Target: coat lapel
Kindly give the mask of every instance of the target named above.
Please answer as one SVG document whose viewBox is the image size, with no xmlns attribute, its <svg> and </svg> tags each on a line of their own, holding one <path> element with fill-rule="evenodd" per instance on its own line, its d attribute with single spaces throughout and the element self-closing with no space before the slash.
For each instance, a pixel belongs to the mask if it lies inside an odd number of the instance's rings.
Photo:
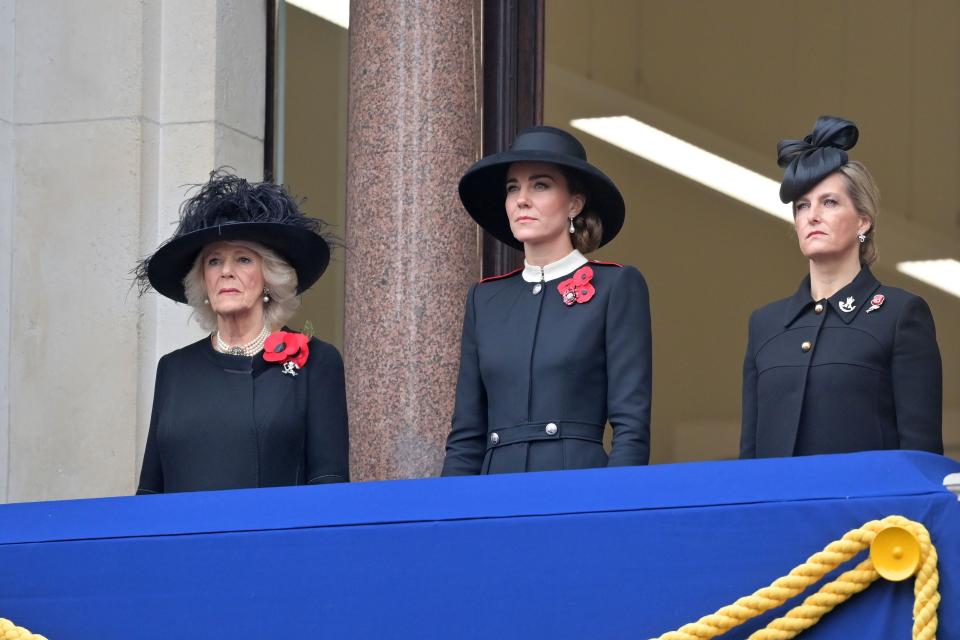
<svg viewBox="0 0 960 640">
<path fill-rule="evenodd" d="M 868 266 L 863 266 L 854 280 L 828 299 L 829 303 L 837 313 L 844 323 L 850 324 L 854 318 L 868 306 L 868 302 L 873 293 L 880 287 L 880 283 L 873 275 Z"/>
</svg>

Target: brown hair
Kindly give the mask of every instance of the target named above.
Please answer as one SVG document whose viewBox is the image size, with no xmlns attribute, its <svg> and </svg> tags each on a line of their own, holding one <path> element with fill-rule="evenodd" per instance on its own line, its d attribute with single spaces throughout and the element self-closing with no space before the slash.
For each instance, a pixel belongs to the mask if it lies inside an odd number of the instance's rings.
<svg viewBox="0 0 960 640">
<path fill-rule="evenodd" d="M 586 254 L 594 251 L 599 247 L 603 234 L 602 222 L 598 214 L 592 210 L 589 194 L 583 181 L 577 172 L 561 165 L 558 165 L 567 183 L 567 189 L 571 195 L 581 195 L 584 199 L 584 205 L 580 213 L 573 219 L 574 231 L 571 235 L 573 247 L 581 253 Z"/>
</svg>

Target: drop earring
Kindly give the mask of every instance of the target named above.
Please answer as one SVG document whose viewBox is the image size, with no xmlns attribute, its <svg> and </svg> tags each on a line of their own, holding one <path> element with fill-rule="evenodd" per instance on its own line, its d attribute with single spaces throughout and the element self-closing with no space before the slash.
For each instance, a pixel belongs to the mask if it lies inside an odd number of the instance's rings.
<svg viewBox="0 0 960 640">
<path fill-rule="evenodd" d="M 270 301 L 270 297 L 268 288 L 264 288 L 263 293 L 263 302 L 265 303 L 269 303 Z"/>
<path fill-rule="evenodd" d="M 569 233 L 574 234 L 572 233 L 575 233 L 574 221 L 573 223 L 574 218 L 572 217 L 568 219 L 570 223 L 569 228 Z"/>
</svg>

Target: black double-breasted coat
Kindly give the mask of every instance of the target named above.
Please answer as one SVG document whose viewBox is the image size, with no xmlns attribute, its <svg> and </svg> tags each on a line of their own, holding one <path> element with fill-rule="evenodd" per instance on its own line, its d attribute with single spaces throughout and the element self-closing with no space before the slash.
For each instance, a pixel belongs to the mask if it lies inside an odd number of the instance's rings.
<svg viewBox="0 0 960 640">
<path fill-rule="evenodd" d="M 347 416 L 342 358 L 335 347 L 313 337 L 309 342 L 309 357 L 295 377 L 284 373 L 280 364 L 265 361 L 261 354 L 250 358 L 216 352 L 208 337 L 162 357 L 158 365 L 152 415 L 138 490 L 139 494 L 342 482 L 349 480 Z"/>
<path fill-rule="evenodd" d="M 640 465 L 648 463 L 651 396 L 651 333 L 648 290 L 643 277 L 635 268 L 589 261 L 596 293 L 589 301 L 566 306 L 556 286 L 573 275 L 574 269 L 544 283 L 541 293 L 533 295 L 531 282 L 525 281 L 520 271 L 473 285 L 467 296 L 455 404 L 442 475 L 537 471 L 621 465 Z M 602 443 L 604 426 L 609 421 L 614 433 L 609 460 Z"/>
<path fill-rule="evenodd" d="M 941 362 L 932 315 L 924 299 L 901 289 L 882 285 L 865 265 L 853 281 L 828 299 L 817 301 L 811 299 L 809 275 L 794 295 L 756 310 L 750 318 L 748 343 L 743 369 L 741 458 L 777 457 L 887 449 L 914 449 L 942 453 L 942 395 Z"/>
</svg>

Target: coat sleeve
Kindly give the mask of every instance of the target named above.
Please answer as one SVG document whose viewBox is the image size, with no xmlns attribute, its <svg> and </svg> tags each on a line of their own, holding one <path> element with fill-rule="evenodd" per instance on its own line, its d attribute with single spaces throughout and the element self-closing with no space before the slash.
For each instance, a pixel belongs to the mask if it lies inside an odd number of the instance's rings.
<svg viewBox="0 0 960 640">
<path fill-rule="evenodd" d="M 649 461 L 652 378 L 652 338 L 648 288 L 643 276 L 634 267 L 624 267 L 609 298 L 606 316 L 605 338 L 607 385 L 607 418 L 613 429 L 613 441 L 608 466 L 644 465 Z"/>
<path fill-rule="evenodd" d="M 309 383 L 307 402 L 306 447 L 306 484 L 323 484 L 349 481 L 349 451 L 348 422 L 343 361 L 336 348 L 313 338 L 310 343 Z"/>
<path fill-rule="evenodd" d="M 756 458 L 757 403 L 757 380 L 756 357 L 754 350 L 754 329 L 755 313 L 750 316 L 748 327 L 748 341 L 743 364 L 740 449 L 740 459 L 746 459 Z"/>
<path fill-rule="evenodd" d="M 486 391 L 480 374 L 476 333 L 475 294 L 478 285 L 474 284 L 469 291 L 466 301 L 461 341 L 460 363 L 451 428 L 446 445 L 446 453 L 441 475 L 448 476 L 479 474 L 485 453 L 487 428 L 487 400 Z"/>
<path fill-rule="evenodd" d="M 165 372 L 167 359 L 165 355 L 159 362 L 157 367 L 150 424 L 142 464 L 140 478 L 136 495 L 164 493 L 164 480 L 157 433 L 159 426 L 159 418 L 163 407 L 165 396 Z"/>
<path fill-rule="evenodd" d="M 897 427 L 901 449 L 923 450 L 943 454 L 942 423 L 942 366 L 932 314 L 926 302 L 921 298 L 914 296 L 905 304 L 897 321 L 893 349 L 891 371 Z"/>
</svg>

